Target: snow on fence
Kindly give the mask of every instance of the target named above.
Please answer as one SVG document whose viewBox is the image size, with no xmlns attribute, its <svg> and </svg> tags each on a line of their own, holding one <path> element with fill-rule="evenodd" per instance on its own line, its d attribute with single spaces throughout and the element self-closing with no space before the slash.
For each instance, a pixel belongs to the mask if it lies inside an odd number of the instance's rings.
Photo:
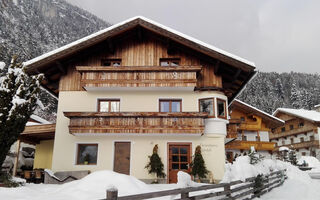
<svg viewBox="0 0 320 200">
<path fill-rule="evenodd" d="M 106 193 L 106 200 L 135 200 L 148 199 L 176 195 L 178 196 L 174 199 L 183 200 L 195 200 L 216 197 L 215 199 L 224 200 L 234 200 L 246 197 L 245 200 L 254 199 L 252 198 L 258 197 L 270 191 L 274 188 L 279 186 L 283 184 L 284 180 L 286 179 L 285 170 L 279 170 L 281 171 L 276 171 L 264 176 L 260 179 L 256 177 L 247 178 L 245 181 L 234 181 L 229 183 L 211 184 L 195 187 L 181 188 L 169 190 L 147 193 L 138 194 L 118 197 L 118 192 L 116 188 L 109 189 Z"/>
</svg>

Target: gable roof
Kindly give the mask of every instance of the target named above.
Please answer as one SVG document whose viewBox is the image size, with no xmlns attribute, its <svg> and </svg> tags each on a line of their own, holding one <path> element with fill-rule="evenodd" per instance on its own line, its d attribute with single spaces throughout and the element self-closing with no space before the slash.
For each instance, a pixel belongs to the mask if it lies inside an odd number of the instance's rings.
<svg viewBox="0 0 320 200">
<path fill-rule="evenodd" d="M 314 122 L 320 122 L 320 112 L 319 112 L 312 110 L 298 109 L 282 108 L 278 108 L 273 114 L 273 116 L 275 116 L 280 112 L 290 115 L 300 118 L 301 118 Z"/>
<path fill-rule="evenodd" d="M 243 68 L 247 68 L 252 70 L 256 67 L 254 63 L 235 55 L 208 44 L 189 36 L 151 20 L 141 16 L 137 16 L 114 25 L 90 35 L 75 41 L 71 43 L 49 52 L 28 61 L 24 62 L 24 65 L 28 67 L 26 71 L 31 71 L 31 70 L 47 63 L 53 60 L 59 59 L 67 54 L 71 54 L 75 52 L 88 47 L 99 42 L 104 40 L 109 37 L 129 29 L 135 26 L 140 25 L 145 28 L 168 36 L 173 40 L 177 42 L 183 42 L 192 48 L 208 55 L 222 60 L 227 63 L 236 63 L 239 67 Z"/>
<path fill-rule="evenodd" d="M 243 111 L 247 113 L 253 113 L 268 122 L 273 124 L 274 125 L 270 127 L 275 127 L 283 125 L 285 122 L 282 120 L 276 117 L 261 110 L 246 103 L 237 99 L 234 99 L 229 106 L 230 111 L 231 110 L 235 108 L 241 109 Z"/>
</svg>

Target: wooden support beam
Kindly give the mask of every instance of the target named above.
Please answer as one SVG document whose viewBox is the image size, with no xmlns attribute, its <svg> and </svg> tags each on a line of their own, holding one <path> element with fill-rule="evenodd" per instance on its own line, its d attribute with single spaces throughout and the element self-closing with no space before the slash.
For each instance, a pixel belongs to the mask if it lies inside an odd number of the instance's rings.
<svg viewBox="0 0 320 200">
<path fill-rule="evenodd" d="M 11 175 L 16 176 L 17 172 L 18 164 L 19 161 L 20 147 L 21 142 L 19 138 L 17 141 L 16 151 L 16 155 L 14 163 L 13 174 Z"/>
</svg>

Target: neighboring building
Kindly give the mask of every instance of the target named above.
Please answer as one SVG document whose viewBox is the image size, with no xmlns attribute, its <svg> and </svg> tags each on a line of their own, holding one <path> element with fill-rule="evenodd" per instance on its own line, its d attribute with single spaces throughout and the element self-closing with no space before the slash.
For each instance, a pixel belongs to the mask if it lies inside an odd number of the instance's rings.
<svg viewBox="0 0 320 200">
<path fill-rule="evenodd" d="M 271 141 L 276 142 L 277 147 L 285 146 L 296 150 L 298 155 L 303 156 L 312 156 L 316 157 L 320 160 L 319 132 L 320 134 L 320 112 L 312 110 L 296 109 L 278 108 L 273 115 L 285 121 L 285 125 L 280 127 L 276 128 L 270 136 Z"/>
<path fill-rule="evenodd" d="M 33 59 L 25 63 L 29 74 L 44 73 L 47 79 L 42 83 L 45 87 L 59 96 L 52 163 L 52 170 L 57 171 L 92 170 L 113 170 L 120 173 L 129 174 L 146 181 L 154 180 L 153 176 L 148 174 L 145 167 L 152 152 L 154 145 L 158 144 L 160 156 L 164 164 L 168 182 L 176 182 L 178 170 L 189 172 L 193 152 L 197 145 L 201 145 L 204 158 L 208 169 L 212 172 L 214 179 L 218 180 L 222 179 L 224 173 L 225 155 L 224 143 L 228 118 L 227 104 L 236 96 L 255 73 L 255 64 L 197 40 L 143 17 L 136 17 L 115 25 L 53 51 Z"/>
<path fill-rule="evenodd" d="M 227 158 L 229 162 L 233 161 L 234 157 L 246 153 L 247 155 L 252 145 L 256 151 L 265 156 L 270 156 L 275 147 L 275 143 L 269 141 L 269 134 L 271 131 L 271 129 L 284 125 L 284 121 L 256 108 L 245 103 L 239 100 L 235 99 L 229 106 L 230 117 L 229 122 L 227 126 L 227 144 L 225 145 Z"/>
</svg>

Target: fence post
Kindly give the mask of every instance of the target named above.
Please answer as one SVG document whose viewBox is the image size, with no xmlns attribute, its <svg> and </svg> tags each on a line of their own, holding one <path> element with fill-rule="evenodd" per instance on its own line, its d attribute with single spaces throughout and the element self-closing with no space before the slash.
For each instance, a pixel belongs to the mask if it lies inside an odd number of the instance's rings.
<svg viewBox="0 0 320 200">
<path fill-rule="evenodd" d="M 188 192 L 184 190 L 182 190 L 181 193 L 181 199 L 189 199 L 189 192 Z"/>
<path fill-rule="evenodd" d="M 226 197 L 231 197 L 231 195 L 230 184 L 228 184 L 224 186 L 224 190 L 226 193 Z"/>
<path fill-rule="evenodd" d="M 118 192 L 117 188 L 109 188 L 111 189 L 107 189 L 106 194 L 106 200 L 117 200 L 118 196 Z"/>
</svg>

